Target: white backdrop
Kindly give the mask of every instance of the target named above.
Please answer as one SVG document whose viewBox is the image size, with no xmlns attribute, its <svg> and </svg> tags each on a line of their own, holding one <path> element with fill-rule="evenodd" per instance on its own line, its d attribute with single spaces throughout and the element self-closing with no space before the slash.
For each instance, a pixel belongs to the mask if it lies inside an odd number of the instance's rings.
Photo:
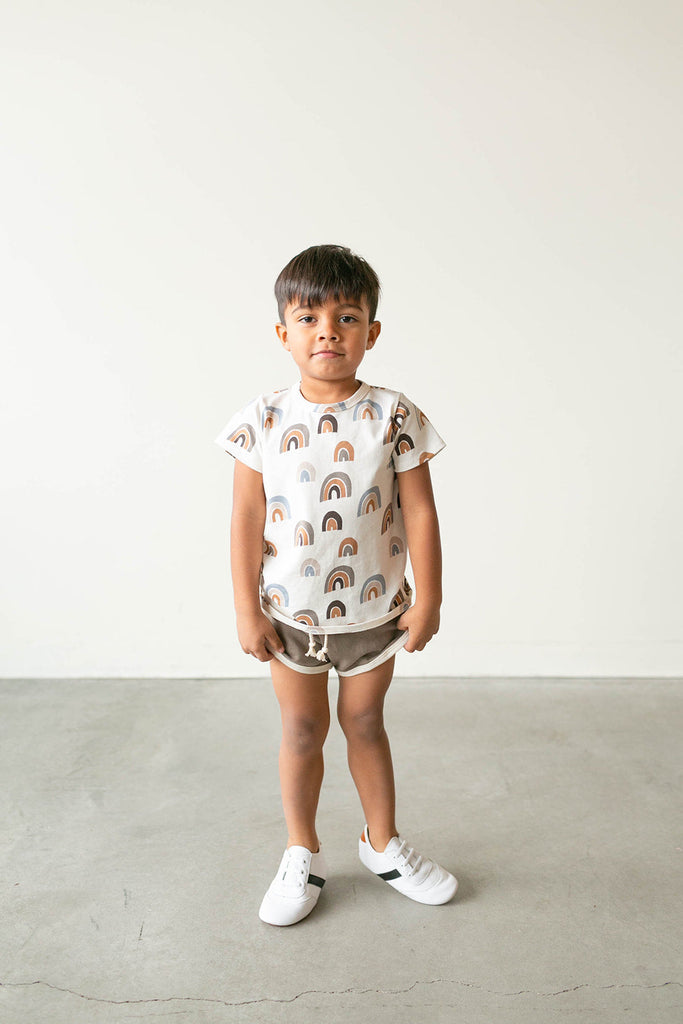
<svg viewBox="0 0 683 1024">
<path fill-rule="evenodd" d="M 202 0 L 0 1 L 2 436 L 2 676 L 258 676 L 265 667 L 241 654 L 234 631 L 228 555 L 232 462 L 212 441 L 233 411 L 259 392 L 293 383 L 296 369 L 275 339 L 274 277 L 292 255 L 317 242 L 345 243 L 371 261 L 383 282 L 382 333 L 360 376 L 405 391 L 425 410 L 449 445 L 432 464 L 445 552 L 443 629 L 423 654 L 398 655 L 397 675 L 679 675 L 683 673 L 681 242 L 681 6 L 673 2 L 386 0 L 241 4 Z"/>
</svg>

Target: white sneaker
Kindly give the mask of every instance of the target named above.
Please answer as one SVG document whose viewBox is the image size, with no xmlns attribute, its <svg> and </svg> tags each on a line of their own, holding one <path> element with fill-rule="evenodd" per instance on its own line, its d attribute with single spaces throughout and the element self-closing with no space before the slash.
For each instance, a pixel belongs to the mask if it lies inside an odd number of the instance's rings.
<svg viewBox="0 0 683 1024">
<path fill-rule="evenodd" d="M 327 867 L 321 848 L 317 854 L 302 846 L 294 845 L 285 850 L 278 871 L 262 901 L 259 912 L 260 919 L 266 923 L 281 926 L 290 925 L 298 922 L 308 915 L 316 905 L 327 874 Z"/>
<path fill-rule="evenodd" d="M 359 856 L 364 865 L 398 891 L 412 899 L 425 904 L 436 905 L 445 903 L 453 897 L 457 889 L 457 881 L 455 877 L 435 862 L 422 857 L 399 836 L 391 839 L 383 852 L 375 851 L 370 842 L 367 823 L 359 842 Z"/>
</svg>

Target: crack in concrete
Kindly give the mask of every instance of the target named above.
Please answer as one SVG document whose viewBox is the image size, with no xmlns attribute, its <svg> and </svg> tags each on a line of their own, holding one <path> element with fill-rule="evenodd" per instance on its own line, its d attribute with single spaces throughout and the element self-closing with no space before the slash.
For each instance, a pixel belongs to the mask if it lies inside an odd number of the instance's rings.
<svg viewBox="0 0 683 1024">
<path fill-rule="evenodd" d="M 350 994 L 359 995 L 371 994 L 395 995 L 408 993 L 419 985 L 450 984 L 472 989 L 491 995 L 513 997 L 527 994 L 542 997 L 553 997 L 585 989 L 604 991 L 614 989 L 634 988 L 647 990 L 674 986 L 683 987 L 683 982 L 671 981 L 649 985 L 634 983 L 615 983 L 608 985 L 597 985 L 586 983 L 554 991 L 520 990 L 512 992 L 488 989 L 474 983 L 456 980 L 438 978 L 426 981 L 418 980 L 406 988 L 390 989 L 381 989 L 373 988 L 361 989 L 352 987 L 341 990 L 305 990 L 289 998 L 264 997 L 234 1002 L 217 998 L 205 997 L 159 997 L 143 999 L 131 999 L 117 1000 L 91 996 L 41 980 L 30 982 L 0 982 L 0 988 L 19 987 L 29 987 L 35 985 L 42 985 L 54 990 L 74 995 L 84 1000 L 115 1005 L 128 1005 L 154 1003 L 183 1002 L 215 1003 L 229 1007 L 238 1007 L 263 1003 L 292 1003 L 306 995 L 328 995 L 333 996 Z"/>
</svg>

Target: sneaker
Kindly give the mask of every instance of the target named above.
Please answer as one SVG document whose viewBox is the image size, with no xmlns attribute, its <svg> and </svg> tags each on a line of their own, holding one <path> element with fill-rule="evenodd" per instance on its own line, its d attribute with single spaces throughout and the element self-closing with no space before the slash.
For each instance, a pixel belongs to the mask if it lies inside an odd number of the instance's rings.
<svg viewBox="0 0 683 1024">
<path fill-rule="evenodd" d="M 359 858 L 366 867 L 400 892 L 412 899 L 425 904 L 436 905 L 445 903 L 454 896 L 458 884 L 455 877 L 435 862 L 422 857 L 399 836 L 393 837 L 382 852 L 375 851 L 370 842 L 367 823 L 359 842 Z"/>
<path fill-rule="evenodd" d="M 259 910 L 259 918 L 266 923 L 281 926 L 290 925 L 298 922 L 308 915 L 316 905 L 327 874 L 327 867 L 321 847 L 317 854 L 302 846 L 294 845 L 285 850 L 277 873 L 264 897 Z"/>
</svg>

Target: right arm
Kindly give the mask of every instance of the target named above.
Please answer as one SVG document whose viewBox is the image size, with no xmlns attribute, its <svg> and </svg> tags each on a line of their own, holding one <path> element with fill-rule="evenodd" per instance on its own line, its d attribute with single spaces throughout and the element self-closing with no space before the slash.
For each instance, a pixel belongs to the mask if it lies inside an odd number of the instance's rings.
<svg viewBox="0 0 683 1024">
<path fill-rule="evenodd" d="M 271 622 L 261 610 L 259 585 L 263 554 L 263 539 L 266 511 L 266 502 L 262 475 L 236 459 L 235 465 L 231 527 L 231 566 L 238 638 L 243 651 L 263 662 L 272 660 L 274 650 L 282 652 L 284 648 Z"/>
</svg>

